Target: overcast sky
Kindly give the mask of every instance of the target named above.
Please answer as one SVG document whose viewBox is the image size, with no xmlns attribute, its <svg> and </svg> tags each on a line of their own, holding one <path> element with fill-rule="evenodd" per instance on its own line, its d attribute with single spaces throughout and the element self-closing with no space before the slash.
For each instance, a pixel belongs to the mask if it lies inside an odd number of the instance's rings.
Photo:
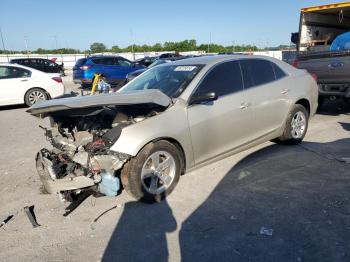
<svg viewBox="0 0 350 262">
<path fill-rule="evenodd" d="M 262 47 L 283 44 L 289 44 L 291 32 L 298 30 L 300 8 L 312 5 L 316 5 L 329 3 L 329 1 L 283 0 L 249 0 L 245 1 L 215 0 L 206 1 L 182 0 L 173 1 L 161 0 L 149 0 L 145 1 L 137 0 L 120 1 L 94 0 L 60 0 L 53 1 L 45 0 L 1 0 L 0 23 L 3 32 L 6 48 L 13 50 L 25 50 L 25 39 L 27 39 L 28 49 L 32 50 L 40 47 L 48 49 L 56 48 L 56 38 L 58 47 L 69 47 L 83 50 L 88 48 L 92 42 L 103 42 L 109 47 L 116 45 L 124 47 L 130 44 L 133 38 L 136 44 L 151 44 L 168 41 L 178 41 L 188 39 L 196 39 L 199 44 L 208 42 L 211 34 L 212 42 L 225 45 L 238 44 L 254 44 Z"/>
</svg>

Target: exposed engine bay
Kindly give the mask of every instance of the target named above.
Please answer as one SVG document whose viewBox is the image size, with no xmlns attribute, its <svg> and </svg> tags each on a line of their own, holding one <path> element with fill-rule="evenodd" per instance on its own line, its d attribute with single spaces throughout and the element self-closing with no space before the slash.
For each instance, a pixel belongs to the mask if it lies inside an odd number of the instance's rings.
<svg viewBox="0 0 350 262">
<path fill-rule="evenodd" d="M 45 130 L 45 135 L 47 139 L 53 146 L 53 150 L 43 149 L 38 152 L 36 159 L 37 170 L 47 192 L 60 194 L 62 200 L 67 201 L 73 201 L 77 195 L 87 190 L 92 190 L 98 194 L 109 196 L 116 196 L 120 190 L 120 171 L 123 166 L 132 156 L 110 150 L 110 147 L 118 140 L 123 128 L 137 123 L 162 112 L 166 108 L 153 103 L 144 104 L 99 106 L 55 111 L 48 114 L 50 118 L 50 128 L 40 127 Z"/>
</svg>

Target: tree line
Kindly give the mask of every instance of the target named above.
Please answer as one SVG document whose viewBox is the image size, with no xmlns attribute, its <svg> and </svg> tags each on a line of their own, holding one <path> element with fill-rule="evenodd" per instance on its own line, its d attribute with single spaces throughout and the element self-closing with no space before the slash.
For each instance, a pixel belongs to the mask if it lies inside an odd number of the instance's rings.
<svg viewBox="0 0 350 262">
<path fill-rule="evenodd" d="M 218 44 L 213 43 L 209 44 L 203 44 L 197 45 L 196 40 L 187 40 L 175 42 L 170 42 L 158 43 L 151 45 L 143 44 L 145 45 L 130 45 L 126 47 L 122 48 L 117 45 L 112 46 L 109 50 L 103 43 L 96 42 L 90 45 L 90 50 L 92 53 L 111 52 L 119 53 L 126 52 L 151 52 L 174 51 L 178 52 L 195 51 L 202 51 L 216 53 L 238 52 L 251 51 L 256 51 L 259 49 L 255 46 L 251 45 L 245 45 L 225 46 Z"/>
<path fill-rule="evenodd" d="M 109 52 L 117 53 L 130 52 L 151 52 L 174 51 L 178 52 L 195 51 L 203 51 L 213 53 L 224 53 L 239 52 L 256 51 L 260 50 L 257 46 L 253 45 L 234 45 L 226 46 L 218 44 L 213 43 L 209 44 L 202 44 L 198 45 L 196 40 L 187 40 L 175 42 L 170 42 L 158 43 L 151 45 L 143 44 L 145 45 L 130 45 L 126 47 L 120 47 L 117 45 L 111 46 L 113 47 L 109 48 L 104 44 L 99 42 L 92 43 L 89 50 L 82 50 L 69 48 L 51 49 L 47 49 L 39 48 L 35 50 L 29 51 L 25 50 L 19 51 L 4 50 L 0 50 L 0 54 L 22 53 L 24 54 L 28 53 L 43 54 L 74 54 L 83 53 L 87 54 Z M 282 45 L 272 48 L 268 48 L 268 50 L 279 50 L 284 49 L 289 47 L 287 46 Z"/>
</svg>

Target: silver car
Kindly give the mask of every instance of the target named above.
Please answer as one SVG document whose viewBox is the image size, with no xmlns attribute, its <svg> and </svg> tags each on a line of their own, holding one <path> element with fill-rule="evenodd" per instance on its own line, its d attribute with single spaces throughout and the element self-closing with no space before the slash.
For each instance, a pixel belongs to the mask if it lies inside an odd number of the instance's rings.
<svg viewBox="0 0 350 262">
<path fill-rule="evenodd" d="M 53 149 L 42 149 L 37 155 L 36 162 L 39 175 L 48 193 L 58 193 L 64 200 L 73 201 L 77 195 L 87 191 L 115 197 L 123 187 L 130 195 L 138 200 L 150 202 L 159 201 L 171 193 L 177 184 L 181 175 L 194 169 L 270 140 L 285 144 L 296 144 L 302 141 L 307 131 L 309 117 L 314 115 L 317 107 L 318 89 L 314 79 L 305 71 L 296 69 L 281 61 L 267 57 L 243 56 L 215 56 L 186 59 L 154 67 L 133 80 L 116 93 L 85 97 L 65 98 L 35 104 L 28 110 L 32 115 L 50 118 L 50 127 L 44 128 L 46 137 L 53 144 Z"/>
</svg>

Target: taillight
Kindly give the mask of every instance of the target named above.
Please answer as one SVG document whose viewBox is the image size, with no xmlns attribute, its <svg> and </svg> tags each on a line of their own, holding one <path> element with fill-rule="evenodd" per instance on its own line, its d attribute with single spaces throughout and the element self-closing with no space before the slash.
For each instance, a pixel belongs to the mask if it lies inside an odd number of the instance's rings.
<svg viewBox="0 0 350 262">
<path fill-rule="evenodd" d="M 292 64 L 293 67 L 298 68 L 299 68 L 299 60 L 295 59 Z"/>
<path fill-rule="evenodd" d="M 315 73 L 311 73 L 312 78 L 317 82 L 317 75 Z"/>
<path fill-rule="evenodd" d="M 62 83 L 62 78 L 60 77 L 53 77 L 52 79 L 58 83 Z"/>
<path fill-rule="evenodd" d="M 83 65 L 85 66 L 81 66 L 80 69 L 83 70 L 87 70 L 92 67 L 89 65 Z"/>
</svg>

